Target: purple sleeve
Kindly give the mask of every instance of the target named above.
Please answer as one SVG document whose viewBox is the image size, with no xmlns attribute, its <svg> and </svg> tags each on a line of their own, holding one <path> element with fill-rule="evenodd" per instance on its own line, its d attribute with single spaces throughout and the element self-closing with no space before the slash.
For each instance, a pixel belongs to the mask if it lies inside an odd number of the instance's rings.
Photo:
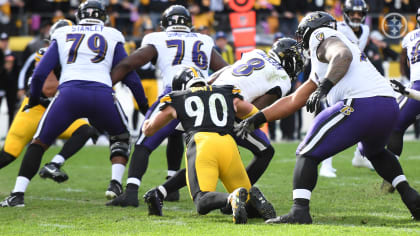
<svg viewBox="0 0 420 236">
<path fill-rule="evenodd" d="M 144 90 L 140 81 L 140 77 L 138 75 L 135 71 L 131 71 L 131 72 L 127 74 L 125 78 L 121 81 L 126 85 L 127 85 L 133 94 L 138 105 L 140 106 L 148 103 Z M 126 57 L 127 57 L 127 55 L 124 48 L 122 43 L 118 43 L 116 46 L 114 53 L 113 63 L 113 67 L 117 65 L 120 61 Z"/>
<path fill-rule="evenodd" d="M 45 81 L 50 72 L 58 65 L 59 61 L 58 47 L 56 42 L 57 41 L 53 40 L 39 63 L 35 68 L 34 72 L 32 76 L 31 84 L 30 89 L 31 96 L 36 98 L 41 96 L 42 88 Z"/>
</svg>

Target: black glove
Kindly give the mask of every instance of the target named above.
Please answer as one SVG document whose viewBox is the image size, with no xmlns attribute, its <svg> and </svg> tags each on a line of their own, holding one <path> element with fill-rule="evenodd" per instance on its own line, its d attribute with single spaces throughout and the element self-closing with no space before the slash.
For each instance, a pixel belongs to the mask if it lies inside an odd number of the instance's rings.
<svg viewBox="0 0 420 236">
<path fill-rule="evenodd" d="M 405 86 L 399 82 L 400 81 L 394 80 L 393 79 L 389 81 L 391 82 L 391 87 L 392 87 L 394 91 L 401 93 L 403 95 L 409 95 L 409 92 L 407 91 Z"/>
<path fill-rule="evenodd" d="M 29 97 L 29 100 L 27 106 L 26 104 L 22 110 L 24 112 L 29 109 L 40 104 L 40 99 L 38 96 L 37 98 L 33 97 Z"/>
<path fill-rule="evenodd" d="M 266 118 L 263 112 L 259 111 L 258 113 L 240 122 L 234 129 L 235 134 L 242 139 L 246 139 L 245 138 L 248 134 L 253 132 L 256 129 L 260 127 L 263 123 L 267 122 Z"/>
<path fill-rule="evenodd" d="M 326 96 L 331 89 L 334 85 L 331 81 L 326 78 L 316 90 L 311 94 L 306 103 L 306 107 L 307 111 L 312 113 L 313 112 L 318 111 L 320 108 L 321 100 L 326 97 Z"/>
<path fill-rule="evenodd" d="M 144 104 L 139 105 L 139 109 L 141 113 L 145 116 L 149 108 L 149 107 L 148 103 L 144 103 Z"/>
</svg>

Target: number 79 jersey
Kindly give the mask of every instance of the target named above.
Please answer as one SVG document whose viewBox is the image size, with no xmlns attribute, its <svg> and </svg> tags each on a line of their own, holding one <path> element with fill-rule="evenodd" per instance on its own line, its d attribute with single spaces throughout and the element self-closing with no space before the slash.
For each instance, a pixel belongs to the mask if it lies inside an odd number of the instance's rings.
<svg viewBox="0 0 420 236">
<path fill-rule="evenodd" d="M 161 101 L 160 111 L 169 105 L 175 108 L 177 114 L 177 118 L 181 123 L 187 133 L 190 134 L 196 132 L 215 132 L 223 134 L 231 134 L 235 119 L 235 112 L 233 103 L 233 99 L 236 97 L 241 99 L 240 90 L 230 85 L 226 85 L 222 86 L 215 86 L 195 87 L 182 91 L 174 91 L 162 98 Z"/>
<path fill-rule="evenodd" d="M 417 30 L 412 31 L 405 36 L 402 42 L 402 48 L 406 48 L 407 50 L 407 57 L 410 63 L 410 80 L 411 82 L 415 81 L 420 80 L 420 29 L 415 29 Z"/>
<path fill-rule="evenodd" d="M 149 45 L 154 46 L 158 54 L 155 66 L 160 70 L 164 86 L 168 86 L 171 87 L 173 78 L 177 71 L 182 65 L 187 66 L 192 66 L 197 68 L 201 71 L 203 75 L 207 76 L 210 63 L 211 53 L 214 46 L 214 42 L 212 38 L 207 35 L 193 32 L 175 32 L 170 31 L 166 32 L 156 32 L 148 34 L 142 39 L 142 46 Z"/>
<path fill-rule="evenodd" d="M 115 46 L 119 43 L 125 43 L 123 35 L 116 29 L 99 24 L 95 25 L 81 25 L 67 26 L 57 29 L 51 37 L 57 43 L 60 61 L 62 68 L 62 72 L 60 78 L 60 84 L 64 83 L 71 80 L 77 80 L 90 81 L 102 83 L 112 87 L 112 82 L 110 76 L 110 72 L 112 68 Z"/>
</svg>

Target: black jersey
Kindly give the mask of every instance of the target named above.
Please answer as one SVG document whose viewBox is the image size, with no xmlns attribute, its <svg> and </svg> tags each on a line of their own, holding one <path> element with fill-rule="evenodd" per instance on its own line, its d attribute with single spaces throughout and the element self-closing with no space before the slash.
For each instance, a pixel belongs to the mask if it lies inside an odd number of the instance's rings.
<svg viewBox="0 0 420 236">
<path fill-rule="evenodd" d="M 190 134 L 197 132 L 216 132 L 222 134 L 232 133 L 235 117 L 235 112 L 233 103 L 233 99 L 237 97 L 241 99 L 240 90 L 231 85 L 225 85 L 221 86 L 215 86 L 195 87 L 182 91 L 174 91 L 161 99 L 161 105 L 160 109 L 162 110 L 169 105 L 175 108 L 177 114 L 177 118 L 181 123 L 186 132 Z"/>
</svg>

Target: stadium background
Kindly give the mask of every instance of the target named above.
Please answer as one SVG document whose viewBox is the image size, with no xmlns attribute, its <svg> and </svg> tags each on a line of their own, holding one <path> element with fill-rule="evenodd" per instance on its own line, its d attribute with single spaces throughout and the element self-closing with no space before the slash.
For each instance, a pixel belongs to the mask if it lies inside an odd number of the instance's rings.
<svg viewBox="0 0 420 236">
<path fill-rule="evenodd" d="M 173 4 L 181 4 L 188 7 L 192 14 L 195 29 L 199 32 L 208 34 L 216 39 L 219 32 L 223 32 L 222 36 L 226 38 L 229 46 L 222 51 L 222 55 L 231 63 L 233 62 L 231 58 L 240 57 L 240 53 L 255 48 L 268 49 L 280 31 L 285 36 L 292 37 L 299 21 L 307 12 L 318 10 L 324 10 L 335 16 L 338 21 L 343 20 L 342 5 L 344 1 L 336 0 L 246 0 L 238 2 L 249 6 L 252 15 L 231 18 L 230 14 L 234 14 L 234 1 L 222 0 L 207 0 L 195 1 L 177 0 L 173 1 L 155 0 L 104 0 L 110 17 L 109 24 L 123 32 L 127 41 L 127 49 L 138 46 L 143 36 L 146 31 L 159 31 L 159 18 L 164 9 Z M 8 34 L 9 47 L 15 58 L 15 63 L 18 68 L 24 63 L 28 53 L 27 45 L 33 40 L 39 40 L 46 36 L 44 30 L 61 18 L 67 18 L 75 21 L 74 13 L 81 1 L 75 0 L 0 0 L 0 33 L 4 32 Z M 399 58 L 401 38 L 392 39 L 385 36 L 387 28 L 384 19 L 388 13 L 398 13 L 405 17 L 408 23 L 404 25 L 410 31 L 415 28 L 415 12 L 420 5 L 420 1 L 412 0 L 366 0 L 370 10 L 365 21 L 371 28 L 371 41 L 378 49 L 384 73 L 387 78 L 400 78 Z M 130 120 L 133 109 L 132 99 L 129 90 L 120 85 L 116 87 L 117 94 Z M 7 130 L 7 108 L 5 99 L 2 98 L 0 110 L 0 138 L 4 140 Z M 303 126 L 301 132 L 305 132 L 313 116 L 303 111 Z M 412 135 L 412 127 L 408 132 Z M 381 27 L 384 22 L 386 27 Z M 406 33 L 402 31 L 401 36 Z"/>
</svg>

